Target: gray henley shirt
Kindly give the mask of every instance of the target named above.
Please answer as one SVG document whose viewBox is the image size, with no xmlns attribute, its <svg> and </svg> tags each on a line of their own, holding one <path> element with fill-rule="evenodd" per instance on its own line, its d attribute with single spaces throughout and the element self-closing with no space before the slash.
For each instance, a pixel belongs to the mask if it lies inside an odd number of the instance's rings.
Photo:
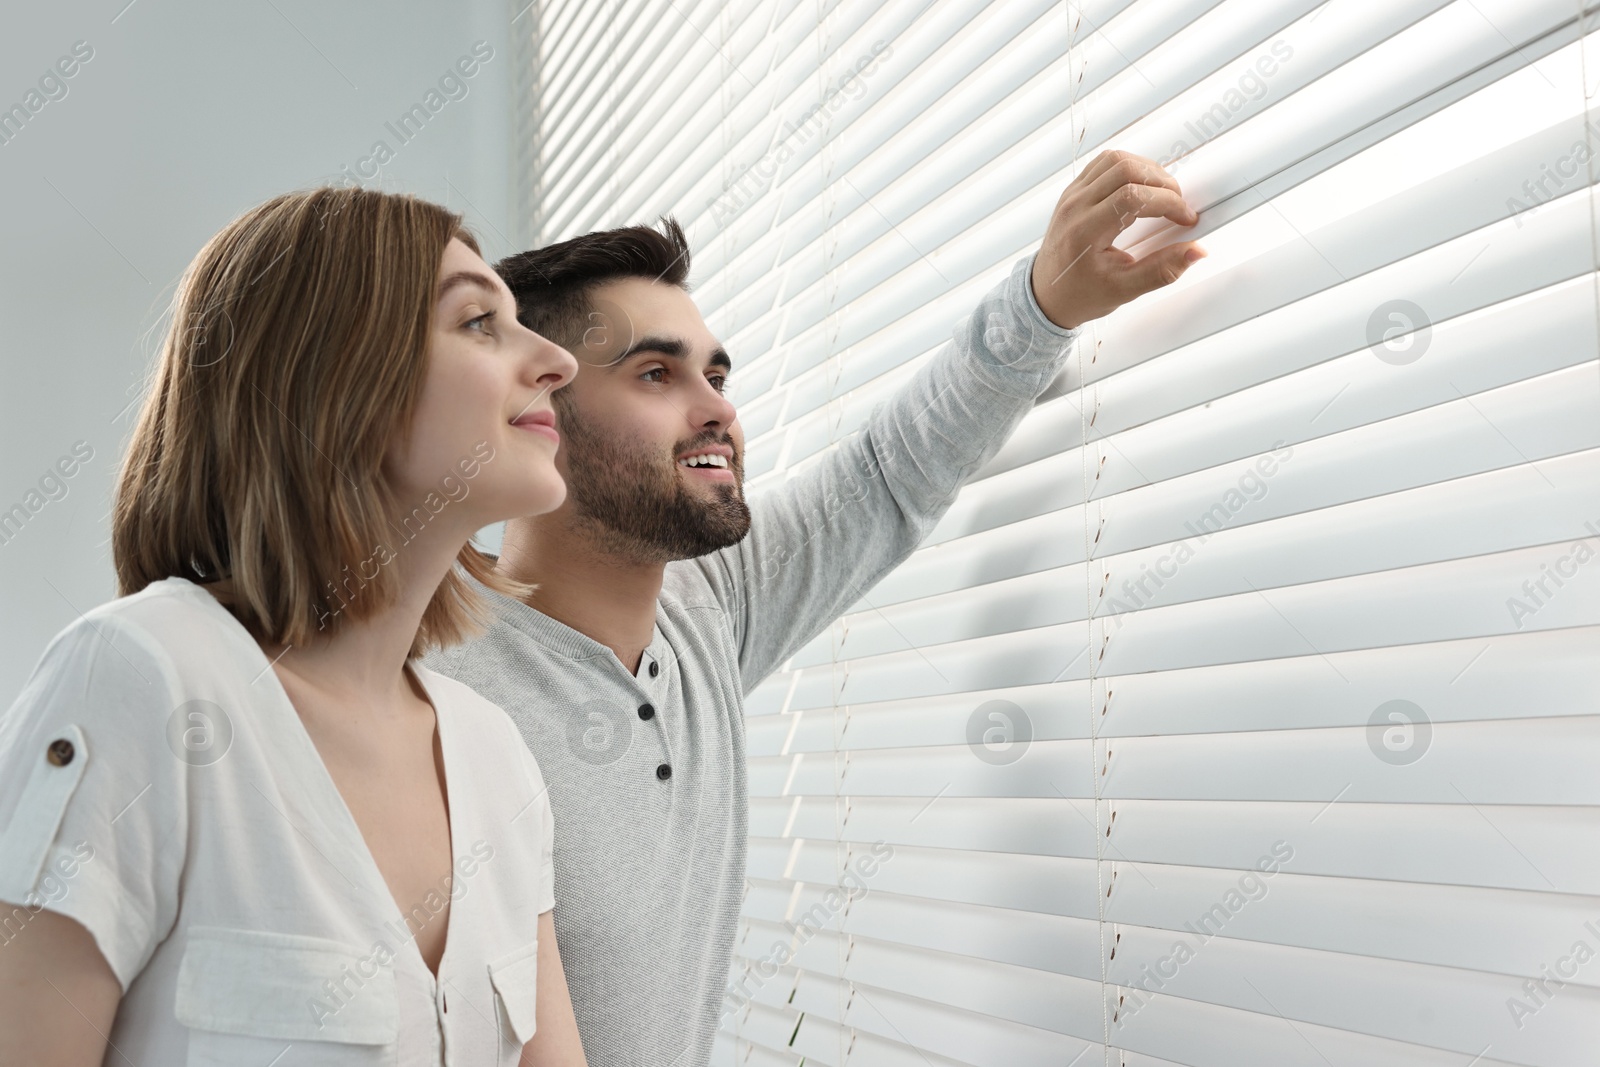
<svg viewBox="0 0 1600 1067">
<path fill-rule="evenodd" d="M 590 1067 L 706 1067 L 717 1027 L 745 885 L 747 793 L 743 704 L 745 696 L 912 553 L 953 501 L 960 486 L 998 451 L 1063 366 L 1075 334 L 1047 320 L 1032 293 L 1030 255 L 956 327 L 953 339 L 854 432 L 801 475 L 752 499 L 750 533 L 735 546 L 666 566 L 652 640 L 632 675 L 607 646 L 525 605 L 478 586 L 500 615 L 485 637 L 426 657 L 425 665 L 470 686 L 508 712 L 543 770 L 554 815 L 556 928 L 576 1015 Z"/>
</svg>

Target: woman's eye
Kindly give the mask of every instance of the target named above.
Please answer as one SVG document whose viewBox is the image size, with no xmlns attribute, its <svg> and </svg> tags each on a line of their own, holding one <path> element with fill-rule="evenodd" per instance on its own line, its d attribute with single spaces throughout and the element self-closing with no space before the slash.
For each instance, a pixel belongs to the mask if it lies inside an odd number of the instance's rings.
<svg viewBox="0 0 1600 1067">
<path fill-rule="evenodd" d="M 481 323 L 486 323 L 494 319 L 496 315 L 496 311 L 491 311 L 476 317 L 464 324 L 465 327 L 470 329 Z"/>
</svg>

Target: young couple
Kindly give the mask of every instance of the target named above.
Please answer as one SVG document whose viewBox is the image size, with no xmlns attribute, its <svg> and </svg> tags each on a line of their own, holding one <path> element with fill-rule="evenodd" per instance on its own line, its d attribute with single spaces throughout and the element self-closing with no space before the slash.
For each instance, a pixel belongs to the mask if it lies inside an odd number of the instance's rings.
<svg viewBox="0 0 1600 1067">
<path fill-rule="evenodd" d="M 703 1067 L 717 1026 L 744 884 L 746 808 L 743 696 L 914 550 L 972 472 L 993 456 L 1062 367 L 1078 326 L 1178 277 L 1200 251 L 1185 241 L 1136 261 L 1111 243 L 1137 216 L 1196 222 L 1168 173 L 1139 156 L 1101 155 L 1060 196 L 1038 254 L 1021 260 L 923 369 L 812 471 L 746 507 L 741 488 L 745 438 L 724 389 L 730 361 L 686 293 L 689 251 L 675 223 L 592 234 L 487 266 L 457 215 L 409 196 L 326 188 L 274 198 L 229 225 L 202 249 L 179 285 L 169 332 L 117 486 L 112 539 L 120 598 L 92 610 L 52 640 L 0 731 L 0 1064 L 406 1064 Z M 498 559 L 471 547 L 475 531 L 508 519 Z"/>
</svg>

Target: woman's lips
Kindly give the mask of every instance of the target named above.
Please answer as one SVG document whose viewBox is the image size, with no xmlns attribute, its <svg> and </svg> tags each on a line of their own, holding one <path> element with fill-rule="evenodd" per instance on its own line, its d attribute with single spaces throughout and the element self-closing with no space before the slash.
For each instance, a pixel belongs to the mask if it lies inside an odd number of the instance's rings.
<svg viewBox="0 0 1600 1067">
<path fill-rule="evenodd" d="M 546 437 L 559 445 L 560 439 L 559 433 L 552 426 L 548 426 L 538 422 L 520 422 L 512 424 L 518 429 L 531 432 Z"/>
</svg>

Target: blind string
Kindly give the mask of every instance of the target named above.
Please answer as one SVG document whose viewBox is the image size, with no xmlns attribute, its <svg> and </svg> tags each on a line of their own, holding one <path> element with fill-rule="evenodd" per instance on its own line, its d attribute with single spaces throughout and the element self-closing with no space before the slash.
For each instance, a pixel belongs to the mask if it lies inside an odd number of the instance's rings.
<svg viewBox="0 0 1600 1067">
<path fill-rule="evenodd" d="M 1104 860 L 1104 835 L 1101 828 L 1101 769 L 1099 755 L 1098 718 L 1095 695 L 1099 655 L 1094 652 L 1096 628 L 1090 566 L 1093 561 L 1090 528 L 1090 504 L 1093 496 L 1089 460 L 1090 434 L 1091 427 L 1087 401 L 1089 396 L 1084 351 L 1090 337 L 1081 333 L 1074 344 L 1077 375 L 1077 397 L 1080 426 L 1080 462 L 1084 504 L 1082 514 L 1084 549 L 1085 638 L 1087 645 L 1086 711 L 1088 716 L 1091 795 L 1093 806 L 1096 923 L 1099 955 L 1103 1066 L 1110 1067 L 1110 1025 L 1109 980 L 1106 935 Z M 1078 174 L 1079 133 L 1076 122 L 1077 93 L 1082 71 L 1075 71 L 1076 29 L 1079 21 L 1071 0 L 1065 0 L 1068 23 L 1067 71 L 1070 89 L 1067 107 L 1070 161 L 1073 174 Z"/>
<path fill-rule="evenodd" d="M 1581 85 L 1579 90 L 1583 97 L 1583 128 L 1588 157 L 1587 165 L 1589 184 L 1588 202 L 1591 226 L 1591 264 L 1593 271 L 1600 272 L 1600 220 L 1597 216 L 1596 193 L 1595 186 L 1600 163 L 1594 156 L 1597 148 L 1593 124 L 1590 120 L 1591 107 L 1588 57 L 1590 16 L 1596 13 L 1586 10 L 1588 0 L 1575 0 L 1578 16 L 1578 53 Z M 1597 348 L 1600 348 L 1600 273 L 1593 273 L 1591 287 L 1594 295 Z M 1597 371 L 1600 371 L 1600 359 L 1596 360 Z"/>
<path fill-rule="evenodd" d="M 835 224 L 830 145 L 832 134 L 831 111 L 822 108 L 824 126 L 817 149 L 823 211 L 822 243 L 823 271 L 827 293 L 823 334 L 827 339 L 828 361 L 835 365 L 833 377 L 837 380 L 837 354 L 832 345 L 837 336 L 833 300 L 837 282 L 832 228 Z M 840 619 L 830 648 L 832 688 L 832 721 L 834 780 L 835 861 L 839 885 L 844 886 L 848 852 L 845 834 L 847 803 L 842 780 L 849 758 L 843 747 L 839 696 L 842 686 L 839 674 L 839 644 L 848 635 L 848 621 Z M 844 926 L 851 906 L 848 897 L 836 917 L 838 925 L 836 943 L 837 981 L 835 986 L 838 1024 L 835 1028 L 837 1062 L 843 1065 L 849 1053 L 845 1036 L 853 1030 L 846 1022 L 853 998 L 851 982 L 846 973 L 851 946 Z M 826 0 L 816 0 L 816 16 L 814 73 L 818 100 L 825 99 L 826 81 L 824 70 L 827 51 L 824 41 L 827 15 Z M 834 420 L 826 419 L 829 449 L 836 445 Z M 847 659 L 844 665 L 846 680 L 849 668 Z M 833 403 L 830 386 L 828 404 Z"/>
</svg>

